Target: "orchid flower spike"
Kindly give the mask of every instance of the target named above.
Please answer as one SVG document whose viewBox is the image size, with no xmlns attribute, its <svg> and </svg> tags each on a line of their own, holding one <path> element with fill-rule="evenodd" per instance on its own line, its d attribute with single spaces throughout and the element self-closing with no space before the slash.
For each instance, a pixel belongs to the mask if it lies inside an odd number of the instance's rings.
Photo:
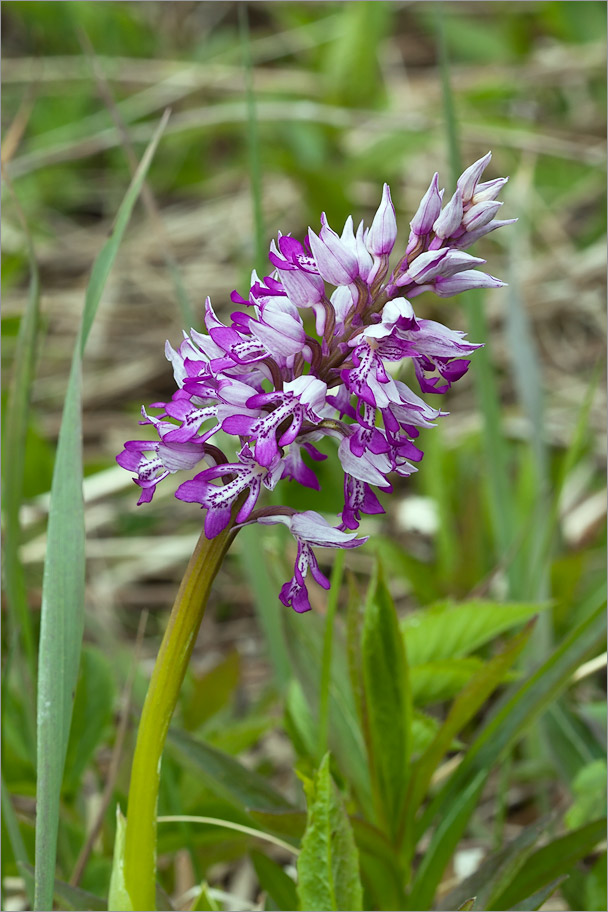
<svg viewBox="0 0 608 912">
<path fill-rule="evenodd" d="M 397 239 L 397 220 L 388 184 L 384 184 L 381 201 L 369 228 L 361 223 L 355 232 L 351 216 L 339 235 L 322 215 L 320 231 L 309 230 L 303 242 L 284 234 L 270 245 L 271 273 L 261 279 L 254 271 L 247 296 L 234 291 L 230 299 L 244 309 L 233 312 L 225 324 L 206 301 L 204 334 L 192 330 L 175 349 L 167 342 L 166 354 L 173 367 L 177 389 L 170 402 L 154 404 L 163 411 L 157 417 L 144 412 L 142 423 L 153 426 L 157 440 L 130 440 L 117 458 L 141 489 L 140 504 L 151 500 L 157 485 L 176 472 L 198 468 L 198 473 L 178 486 L 175 497 L 205 509 L 205 535 L 212 539 L 233 523 L 285 524 L 297 542 L 294 574 L 279 592 L 281 601 L 300 613 L 311 609 L 306 583 L 308 571 L 322 587 L 329 588 L 312 548 L 356 548 L 367 540 L 356 536 L 362 515 L 385 512 L 375 490 L 391 492 L 391 478 L 413 474 L 424 453 L 415 443 L 422 429 L 431 428 L 444 413 L 428 404 L 388 369 L 394 362 L 410 361 L 422 394 L 442 394 L 465 373 L 478 344 L 467 341 L 463 333 L 417 315 L 410 301 L 425 290 L 445 298 L 473 288 L 498 288 L 505 283 L 475 268 L 486 262 L 463 251 L 478 238 L 515 220 L 496 219 L 502 204 L 496 199 L 507 178 L 479 182 L 491 158 L 490 152 L 465 170 L 445 207 L 436 173 L 411 221 L 409 239 L 396 267 L 389 273 L 389 260 Z M 315 490 L 320 487 L 313 463 L 327 458 L 314 445 L 324 437 L 334 438 L 344 475 L 344 504 L 336 527 L 315 511 L 298 512 L 288 507 L 261 507 L 257 504 L 264 489 L 271 490 L 284 478 Z M 235 442 L 231 455 L 215 444 L 219 430 Z"/>
</svg>

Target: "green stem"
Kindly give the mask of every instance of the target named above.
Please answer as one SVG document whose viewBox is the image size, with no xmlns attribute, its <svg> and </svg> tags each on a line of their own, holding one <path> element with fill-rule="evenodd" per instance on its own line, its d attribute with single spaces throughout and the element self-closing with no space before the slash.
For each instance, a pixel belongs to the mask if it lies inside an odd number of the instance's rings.
<svg viewBox="0 0 608 912">
<path fill-rule="evenodd" d="M 327 751 L 329 715 L 329 701 L 331 681 L 331 663 L 333 643 L 333 629 L 343 571 L 345 552 L 338 549 L 333 565 L 331 577 L 331 587 L 327 607 L 324 635 L 319 703 L 318 740 L 318 751 L 319 763 Z"/>
<path fill-rule="evenodd" d="M 162 754 L 169 726 L 206 606 L 210 588 L 235 534 L 234 528 L 230 526 L 211 541 L 201 534 L 179 589 L 151 678 L 141 718 L 132 767 L 125 840 L 124 870 L 125 884 L 133 910 L 154 910 L 156 906 L 156 852 L 157 806 Z"/>
</svg>

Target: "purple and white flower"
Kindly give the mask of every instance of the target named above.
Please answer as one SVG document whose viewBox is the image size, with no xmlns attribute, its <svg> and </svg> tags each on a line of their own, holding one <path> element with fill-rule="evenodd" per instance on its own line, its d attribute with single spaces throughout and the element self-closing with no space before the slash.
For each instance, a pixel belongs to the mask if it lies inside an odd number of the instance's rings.
<svg viewBox="0 0 608 912">
<path fill-rule="evenodd" d="M 422 393 L 443 393 L 467 371 L 472 353 L 480 346 L 467 341 L 463 333 L 417 315 L 411 301 L 425 291 L 443 298 L 474 288 L 498 288 L 504 283 L 476 268 L 486 261 L 464 252 L 476 239 L 515 220 L 496 219 L 502 204 L 497 198 L 507 179 L 480 180 L 491 159 L 489 153 L 465 170 L 447 204 L 435 173 L 411 222 L 408 243 L 391 273 L 390 260 L 397 238 L 397 219 L 388 184 L 369 228 L 348 218 L 340 235 L 331 228 L 324 213 L 318 233 L 310 228 L 304 242 L 283 233 L 270 246 L 271 273 L 261 278 L 254 270 L 246 297 L 233 290 L 230 300 L 240 308 L 223 323 L 207 298 L 204 333 L 191 330 L 175 349 L 167 341 L 166 356 L 172 365 L 177 389 L 169 402 L 154 404 L 163 410 L 158 418 L 143 411 L 142 423 L 154 427 L 156 439 L 128 441 L 117 459 L 141 489 L 139 503 L 150 502 L 158 484 L 177 471 L 203 469 L 179 485 L 175 496 L 205 509 L 204 532 L 210 539 L 224 530 L 252 522 L 286 524 L 297 543 L 294 576 L 281 588 L 280 600 L 300 613 L 311 608 L 305 583 L 308 572 L 324 588 L 329 587 L 312 547 L 353 548 L 365 542 L 356 536 L 362 515 L 385 512 L 375 491 L 390 493 L 392 477 L 412 475 L 424 455 L 418 444 L 420 431 L 432 428 L 444 412 L 429 405 L 394 373 L 401 361 L 410 363 Z M 315 511 L 258 505 L 263 489 L 273 490 L 282 478 L 315 490 L 321 486 L 314 465 L 327 457 L 314 446 L 325 437 L 333 441 L 344 473 L 344 505 L 336 527 Z M 233 440 L 232 452 L 221 449 Z"/>
</svg>

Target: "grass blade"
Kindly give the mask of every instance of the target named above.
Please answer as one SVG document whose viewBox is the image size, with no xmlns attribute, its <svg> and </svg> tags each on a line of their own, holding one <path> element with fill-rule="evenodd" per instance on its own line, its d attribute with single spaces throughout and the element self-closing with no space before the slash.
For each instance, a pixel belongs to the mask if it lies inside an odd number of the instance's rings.
<svg viewBox="0 0 608 912">
<path fill-rule="evenodd" d="M 33 379 L 39 324 L 39 309 L 40 289 L 39 274 L 35 252 L 26 221 L 11 184 L 8 180 L 7 185 L 13 194 L 26 238 L 30 269 L 30 284 L 27 304 L 21 320 L 14 360 L 14 377 L 8 394 L 2 466 L 3 509 L 4 525 L 4 580 L 11 625 L 19 631 L 31 675 L 35 674 L 35 642 L 27 602 L 24 572 L 19 556 L 20 536 L 19 512 L 21 504 L 23 489 L 25 443 L 28 423 L 29 399 Z"/>
<path fill-rule="evenodd" d="M 418 839 L 437 817 L 441 821 L 433 836 L 422 863 L 417 872 L 410 898 L 410 908 L 424 909 L 429 907 L 453 847 L 464 830 L 476 804 L 473 795 L 478 796 L 491 770 L 502 755 L 522 737 L 530 726 L 565 687 L 580 664 L 595 647 L 605 627 L 606 619 L 602 605 L 566 638 L 563 643 L 538 670 L 503 698 L 478 737 L 470 748 L 464 760 L 423 815 L 418 826 Z M 460 800 L 470 792 L 471 801 Z M 450 825 L 445 824 L 449 815 Z"/>
<path fill-rule="evenodd" d="M 495 541 L 501 559 L 507 555 L 514 539 L 515 519 L 508 475 L 508 455 L 502 432 L 500 403 L 495 381 L 488 339 L 488 327 L 480 295 L 470 291 L 466 296 L 466 307 L 470 340 L 484 343 L 484 348 L 477 350 L 472 367 L 477 397 L 483 417 L 483 437 L 486 456 L 486 469 L 489 480 L 490 502 Z M 458 126 L 450 79 L 450 73 L 444 22 L 445 12 L 440 3 L 436 3 L 434 7 L 448 149 L 454 185 L 462 169 L 459 149 Z M 516 594 L 517 570 L 511 561 L 508 571 L 511 597 Z"/>
<path fill-rule="evenodd" d="M 104 289 L 146 174 L 168 118 L 166 113 L 160 123 L 119 209 L 112 232 L 94 263 L 86 293 L 82 321 L 75 347 L 61 423 L 51 490 L 51 503 L 47 533 L 47 554 L 44 568 L 39 656 L 37 769 L 38 773 L 35 888 L 34 910 L 43 910 L 52 908 L 61 785 L 71 719 L 73 694 L 76 686 L 84 620 L 85 549 L 82 446 L 82 405 L 81 398 L 82 356 Z"/>
</svg>

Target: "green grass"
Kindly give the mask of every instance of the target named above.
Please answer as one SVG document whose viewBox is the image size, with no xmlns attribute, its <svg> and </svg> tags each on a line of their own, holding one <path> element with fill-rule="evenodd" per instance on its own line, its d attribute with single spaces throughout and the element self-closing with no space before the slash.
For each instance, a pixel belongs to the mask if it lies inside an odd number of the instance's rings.
<svg viewBox="0 0 608 912">
<path fill-rule="evenodd" d="M 226 821 L 230 827 L 165 823 L 159 833 L 159 885 L 174 901 L 189 887 L 197 908 L 235 908 L 236 900 L 219 894 L 251 857 L 268 908 L 296 901 L 288 855 L 269 854 L 256 829 L 315 858 L 322 845 L 336 862 L 323 870 L 330 895 L 363 897 L 363 908 L 429 908 L 448 887 L 444 869 L 463 838 L 475 837 L 489 853 L 478 873 L 440 901 L 457 907 L 475 894 L 490 908 L 531 907 L 554 889 L 569 908 L 605 908 L 597 818 L 605 798 L 596 775 L 605 759 L 605 695 L 600 666 L 587 666 L 603 650 L 599 622 L 605 590 L 603 515 L 603 305 L 605 84 L 605 3 L 552 2 L 523 4 L 421 3 L 94 4 L 10 3 L 3 11 L 4 134 L 11 123 L 21 137 L 6 162 L 2 324 L 6 402 L 3 421 L 3 682 L 2 895 L 37 908 L 100 908 L 107 899 L 118 804 L 126 808 L 132 731 L 121 748 L 111 802 L 79 883 L 69 882 L 106 784 L 117 713 L 142 607 L 151 611 L 130 713 L 138 718 L 151 663 L 201 516 L 162 490 L 140 511 L 126 473 L 104 476 L 123 440 L 136 437 L 139 405 L 168 398 L 174 389 L 163 340 L 179 345 L 182 327 L 199 326 L 207 292 L 223 319 L 230 313 L 229 292 L 246 286 L 252 265 L 264 275 L 266 246 L 279 230 L 301 238 L 325 210 L 332 225 L 373 214 L 384 179 L 391 182 L 401 238 L 434 169 L 448 195 L 461 168 L 492 148 L 491 176 L 510 173 L 503 216 L 520 218 L 503 239 L 491 235 L 474 249 L 509 289 L 443 302 L 422 295 L 416 309 L 483 342 L 467 379 L 447 398 L 442 428 L 420 434 L 425 456 L 418 473 L 382 498 L 387 515 L 366 519 L 364 549 L 321 559 L 335 586 L 308 617 L 289 617 L 275 596 L 289 569 L 289 537 L 281 527 L 245 529 L 219 576 L 174 723 L 161 783 L 161 814 Z M 308 494 L 283 481 L 271 498 L 299 509 L 336 513 L 343 483 L 332 457 L 316 465 L 323 490 Z M 167 104 L 173 113 L 145 177 L 157 215 L 140 206 L 128 221 L 144 175 L 124 192 Z M 394 774 L 404 742 L 412 760 L 408 794 L 420 814 L 409 819 Z M 520 626 L 530 605 L 544 606 L 533 630 L 501 625 L 506 601 L 520 603 Z M 407 616 L 427 630 L 441 617 L 440 636 L 407 639 Z M 495 620 L 492 634 L 474 642 L 470 613 Z M 386 591 L 366 596 L 377 554 L 384 569 Z M 385 723 L 397 704 L 407 707 L 379 750 Z M 92 39 L 97 75 L 82 50 L 81 29 Z M 408 662 L 386 633 L 402 630 Z M 539 833 L 520 823 L 514 793 Z M 546 824 L 542 807 L 559 801 L 560 813 Z M 218 863 L 231 873 L 225 883 L 215 878 Z M 208 694 L 209 713 L 193 711 Z M 93 493 L 82 503 L 82 477 Z M 240 662 L 221 664 L 236 648 Z"/>
</svg>

